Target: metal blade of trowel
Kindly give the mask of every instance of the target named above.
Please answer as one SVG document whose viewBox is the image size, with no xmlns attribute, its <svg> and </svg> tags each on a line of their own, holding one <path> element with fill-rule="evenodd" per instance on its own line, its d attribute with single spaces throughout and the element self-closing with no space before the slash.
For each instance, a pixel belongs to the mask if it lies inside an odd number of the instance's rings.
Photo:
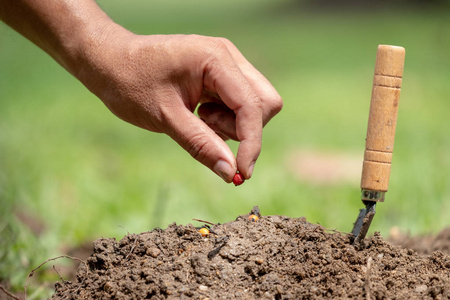
<svg viewBox="0 0 450 300">
<path fill-rule="evenodd" d="M 377 202 L 383 202 L 385 198 L 385 193 L 388 189 L 397 120 L 399 99 L 400 95 L 402 80 L 405 54 L 405 49 L 401 47 L 385 45 L 379 45 L 377 51 L 368 124 L 364 157 L 361 180 L 361 199 L 366 207 L 361 209 L 352 231 L 354 239 L 353 245 L 358 244 L 365 238 L 375 214 L 375 207 Z"/>
</svg>

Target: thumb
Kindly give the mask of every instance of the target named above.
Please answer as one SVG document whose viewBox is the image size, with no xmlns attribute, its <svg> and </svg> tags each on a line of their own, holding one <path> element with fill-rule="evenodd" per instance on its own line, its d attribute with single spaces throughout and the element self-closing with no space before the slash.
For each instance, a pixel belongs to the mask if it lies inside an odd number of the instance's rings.
<svg viewBox="0 0 450 300">
<path fill-rule="evenodd" d="M 232 152 L 226 143 L 210 128 L 190 111 L 184 108 L 178 108 L 178 112 L 172 116 L 177 116 L 173 120 L 169 120 L 169 129 L 166 133 L 191 155 L 194 158 L 217 174 L 226 182 L 231 182 L 237 170 L 236 160 Z"/>
</svg>

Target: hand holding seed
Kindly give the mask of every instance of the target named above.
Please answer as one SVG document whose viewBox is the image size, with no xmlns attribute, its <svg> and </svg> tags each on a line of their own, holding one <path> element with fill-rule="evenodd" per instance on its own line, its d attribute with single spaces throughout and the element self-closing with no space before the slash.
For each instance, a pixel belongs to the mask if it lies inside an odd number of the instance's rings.
<svg viewBox="0 0 450 300">
<path fill-rule="evenodd" d="M 228 39 L 194 35 L 140 35 L 132 33 L 116 23 L 104 13 L 94 0 L 79 0 L 39 1 L 25 0 L 21 1 L 4 1 L 0 15 L 1 19 L 44 50 L 78 79 L 108 107 L 115 115 L 129 123 L 150 131 L 167 134 L 196 159 L 228 182 L 232 181 L 238 169 L 246 179 L 250 178 L 261 149 L 262 128 L 282 108 L 282 99 L 266 78 L 252 66 L 235 46 Z M 236 158 L 224 140 L 233 139 L 240 143 Z M 193 113 L 198 108 L 199 118 Z"/>
</svg>

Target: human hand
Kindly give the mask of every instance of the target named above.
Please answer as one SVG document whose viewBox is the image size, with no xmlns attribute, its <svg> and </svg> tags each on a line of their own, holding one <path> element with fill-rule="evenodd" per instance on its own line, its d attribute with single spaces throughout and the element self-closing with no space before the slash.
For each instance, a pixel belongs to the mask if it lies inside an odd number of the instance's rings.
<svg viewBox="0 0 450 300">
<path fill-rule="evenodd" d="M 282 108 L 282 100 L 268 80 L 251 65 L 231 42 L 225 39 L 193 35 L 159 35 L 141 36 L 116 29 L 109 34 L 105 30 L 98 44 L 86 48 L 84 52 L 84 62 L 75 74 L 92 92 L 98 96 L 113 113 L 123 120 L 153 132 L 166 133 L 196 159 L 219 175 L 227 182 L 231 182 L 237 170 L 247 179 L 251 177 L 254 165 L 261 151 L 262 127 Z M 224 140 L 230 138 L 240 142 L 236 158 Z M 201 119 L 193 114 L 198 105 L 198 113 Z"/>
<path fill-rule="evenodd" d="M 93 0 L 65 0 L 45 2 L 33 0 L 1 0 L 0 19 L 39 46 L 82 82 L 91 91 L 98 96 L 113 113 L 127 122 L 151 131 L 168 134 L 195 158 L 215 172 L 227 182 L 231 182 L 237 170 L 248 180 L 251 176 L 261 149 L 262 128 L 282 107 L 281 98 L 269 82 L 249 63 L 232 43 L 225 39 L 193 35 L 158 35 L 142 36 L 133 34 L 111 20 Z M 236 159 L 223 139 L 231 138 L 240 142 Z M 204 122 L 193 114 L 198 105 L 198 113 Z"/>
</svg>

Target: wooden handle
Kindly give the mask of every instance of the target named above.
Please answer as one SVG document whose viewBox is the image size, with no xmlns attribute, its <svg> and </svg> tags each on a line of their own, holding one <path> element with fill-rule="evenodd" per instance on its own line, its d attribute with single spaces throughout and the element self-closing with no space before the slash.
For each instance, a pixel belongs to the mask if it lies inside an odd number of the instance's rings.
<svg viewBox="0 0 450 300">
<path fill-rule="evenodd" d="M 385 192 L 388 190 L 389 181 L 397 118 L 400 93 L 402 81 L 405 53 L 405 49 L 401 47 L 384 45 L 379 45 L 377 51 L 369 117 L 364 158 L 361 182 L 361 189 L 365 190 Z M 384 201 L 384 196 L 383 198 L 377 201 Z"/>
</svg>

